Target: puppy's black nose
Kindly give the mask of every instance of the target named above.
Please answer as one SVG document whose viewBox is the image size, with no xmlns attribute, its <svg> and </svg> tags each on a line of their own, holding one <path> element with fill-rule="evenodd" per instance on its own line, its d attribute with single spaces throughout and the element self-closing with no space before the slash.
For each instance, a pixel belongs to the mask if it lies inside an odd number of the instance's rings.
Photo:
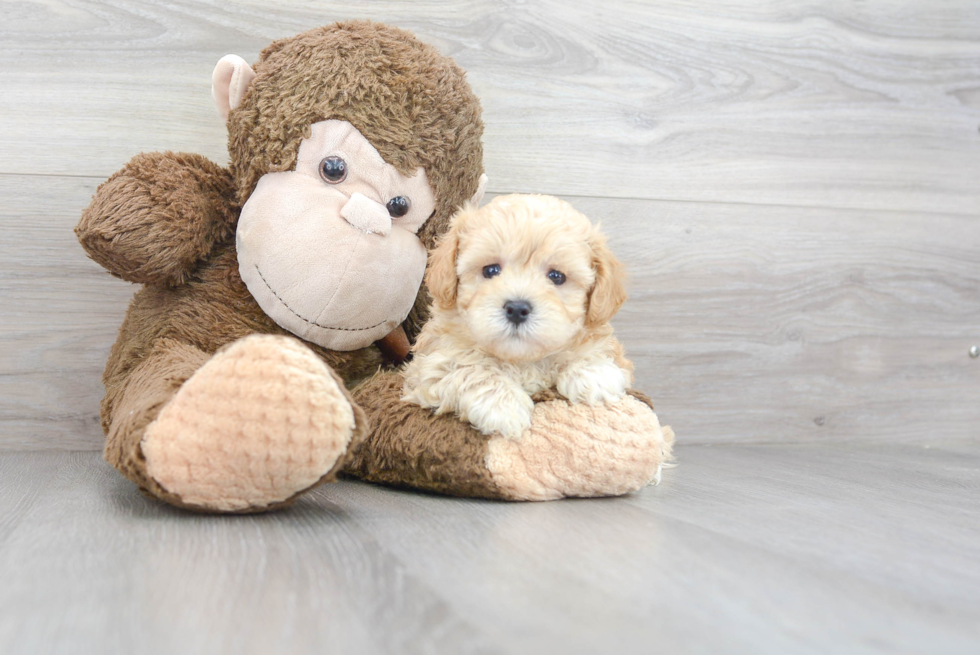
<svg viewBox="0 0 980 655">
<path fill-rule="evenodd" d="M 516 326 L 526 321 L 532 310 L 532 306 L 527 300 L 509 300 L 503 306 L 508 320 Z"/>
</svg>

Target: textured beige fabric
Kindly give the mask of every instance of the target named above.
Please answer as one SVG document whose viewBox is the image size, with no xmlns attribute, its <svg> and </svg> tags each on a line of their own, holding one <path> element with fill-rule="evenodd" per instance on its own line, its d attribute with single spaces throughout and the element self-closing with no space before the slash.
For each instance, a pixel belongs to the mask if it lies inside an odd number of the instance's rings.
<svg viewBox="0 0 980 655">
<path fill-rule="evenodd" d="M 212 96 L 216 107 L 223 120 L 227 120 L 229 112 L 239 106 L 246 90 L 256 74 L 246 61 L 237 55 L 226 55 L 219 60 L 212 74 Z"/>
<path fill-rule="evenodd" d="M 532 425 L 518 441 L 495 436 L 487 444 L 486 464 L 494 482 L 508 498 L 516 500 L 551 500 L 563 497 L 586 497 L 622 495 L 659 481 L 661 466 L 669 460 L 674 435 L 669 427 L 661 428 L 657 417 L 646 404 L 630 396 L 615 404 L 592 406 L 559 400 L 536 403 Z"/>
<path fill-rule="evenodd" d="M 435 199 L 421 167 L 412 178 L 397 173 L 350 123 L 330 120 L 313 124 L 311 137 L 301 143 L 295 171 L 269 173 L 263 176 L 243 208 L 238 224 L 236 245 L 241 277 L 262 309 L 285 330 L 326 348 L 344 351 L 360 349 L 387 335 L 406 319 L 415 302 L 425 270 L 427 252 L 416 234 L 435 208 Z M 326 156 L 341 156 L 349 166 L 346 180 L 330 185 L 320 178 L 319 163 Z M 410 210 L 404 217 L 391 219 L 384 203 L 398 195 L 410 198 Z"/>
<path fill-rule="evenodd" d="M 310 136 L 301 143 L 297 156 L 295 172 L 309 177 L 324 185 L 325 192 L 333 192 L 351 199 L 357 192 L 365 200 L 369 200 L 382 210 L 390 225 L 416 234 L 435 209 L 436 199 L 423 168 L 419 166 L 411 176 L 401 175 L 394 166 L 385 162 L 376 148 L 349 122 L 337 120 L 325 120 L 311 125 Z M 322 182 L 319 170 L 320 161 L 326 156 L 338 156 L 348 164 L 348 175 L 342 182 L 332 185 Z M 406 215 L 392 219 L 385 208 L 386 203 L 395 196 L 404 196 L 410 199 L 410 208 Z"/>
<path fill-rule="evenodd" d="M 256 334 L 239 341 L 219 352 L 190 378 L 147 429 L 141 445 L 150 477 L 186 504 L 225 512 L 278 503 L 319 482 L 346 451 L 355 427 L 354 413 L 349 401 L 321 359 L 292 338 Z"/>
<path fill-rule="evenodd" d="M 392 227 L 392 221 L 386 207 L 372 200 L 359 192 L 354 192 L 343 206 L 340 212 L 341 217 L 353 226 L 367 234 L 374 234 L 384 237 L 390 234 Z"/>
</svg>

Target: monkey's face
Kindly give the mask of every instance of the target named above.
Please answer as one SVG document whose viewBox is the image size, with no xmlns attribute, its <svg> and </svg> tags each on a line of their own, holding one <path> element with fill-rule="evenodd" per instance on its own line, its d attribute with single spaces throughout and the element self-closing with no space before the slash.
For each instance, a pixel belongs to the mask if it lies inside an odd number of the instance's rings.
<svg viewBox="0 0 980 655">
<path fill-rule="evenodd" d="M 237 250 L 241 277 L 262 309 L 281 326 L 306 340 L 334 350 L 352 350 L 365 347 L 388 334 L 405 320 L 414 303 L 424 275 L 427 253 L 416 233 L 436 207 L 436 199 L 421 166 L 412 177 L 401 176 L 349 122 L 328 120 L 312 124 L 310 137 L 301 143 L 295 170 L 264 174 L 242 210 L 237 229 Z"/>
</svg>

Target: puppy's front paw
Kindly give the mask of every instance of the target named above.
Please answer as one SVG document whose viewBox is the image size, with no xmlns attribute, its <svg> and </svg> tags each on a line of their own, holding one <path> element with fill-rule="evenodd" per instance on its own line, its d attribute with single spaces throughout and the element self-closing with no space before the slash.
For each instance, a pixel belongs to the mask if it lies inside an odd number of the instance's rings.
<svg viewBox="0 0 980 655">
<path fill-rule="evenodd" d="M 489 396 L 482 402 L 470 408 L 467 414 L 471 425 L 485 435 L 498 433 L 507 438 L 515 440 L 520 439 L 525 430 L 531 425 L 531 420 L 534 404 L 530 396 L 521 389 L 502 388 Z"/>
<path fill-rule="evenodd" d="M 568 368 L 559 375 L 556 386 L 559 393 L 567 398 L 572 403 L 583 403 L 591 405 L 620 400 L 625 396 L 629 383 L 629 373 L 610 361 L 606 360 Z"/>
</svg>

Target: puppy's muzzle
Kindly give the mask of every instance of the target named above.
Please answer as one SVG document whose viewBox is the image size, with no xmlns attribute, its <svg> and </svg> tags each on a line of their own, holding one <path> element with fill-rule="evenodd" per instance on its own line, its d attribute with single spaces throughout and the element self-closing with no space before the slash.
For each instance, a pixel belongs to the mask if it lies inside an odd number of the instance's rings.
<svg viewBox="0 0 980 655">
<path fill-rule="evenodd" d="M 508 321 L 515 325 L 519 325 L 525 322 L 532 311 L 533 307 L 527 300 L 508 300 L 503 307 Z"/>
</svg>

